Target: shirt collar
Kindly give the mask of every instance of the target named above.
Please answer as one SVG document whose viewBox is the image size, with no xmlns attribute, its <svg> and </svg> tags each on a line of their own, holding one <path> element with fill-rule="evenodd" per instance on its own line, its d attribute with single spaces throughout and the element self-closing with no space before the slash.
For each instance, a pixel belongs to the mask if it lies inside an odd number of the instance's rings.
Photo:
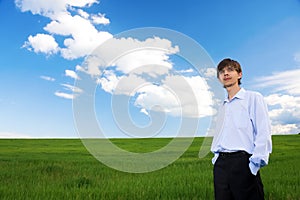
<svg viewBox="0 0 300 200">
<path fill-rule="evenodd" d="M 241 88 L 238 92 L 231 100 L 231 101 L 237 98 L 238 99 L 244 99 L 245 98 L 246 90 L 243 88 Z M 228 95 L 224 100 L 224 102 L 222 103 L 230 102 L 228 98 Z"/>
</svg>

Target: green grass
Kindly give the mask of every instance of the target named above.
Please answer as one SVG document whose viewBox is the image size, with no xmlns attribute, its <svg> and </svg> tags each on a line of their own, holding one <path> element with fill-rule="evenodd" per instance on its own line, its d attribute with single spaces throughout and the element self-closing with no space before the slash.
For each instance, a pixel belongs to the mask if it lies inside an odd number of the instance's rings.
<svg viewBox="0 0 300 200">
<path fill-rule="evenodd" d="M 0 199 L 124 199 L 213 199 L 213 186 L 211 158 L 213 154 L 208 154 L 205 158 L 199 159 L 197 154 L 204 138 L 196 138 L 186 153 L 179 159 L 167 167 L 157 171 L 141 174 L 134 174 L 117 171 L 102 164 L 91 155 L 82 144 L 80 140 L 49 139 L 43 140 L 26 140 L 4 139 L 0 140 Z M 273 136 L 273 152 L 271 156 L 269 165 L 261 170 L 261 175 L 264 183 L 266 199 L 300 199 L 300 174 L 299 170 L 300 162 L 300 135 L 291 135 L 289 136 Z M 135 152 L 149 152 L 160 148 L 167 144 L 171 139 L 146 139 L 126 140 L 118 139 L 111 141 L 120 147 Z"/>
</svg>

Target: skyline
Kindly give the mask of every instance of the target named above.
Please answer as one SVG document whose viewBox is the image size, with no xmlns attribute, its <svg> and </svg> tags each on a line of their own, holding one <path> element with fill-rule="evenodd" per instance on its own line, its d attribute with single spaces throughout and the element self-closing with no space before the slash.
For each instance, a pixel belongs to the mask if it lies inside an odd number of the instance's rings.
<svg viewBox="0 0 300 200">
<path fill-rule="evenodd" d="M 280 1 L 224 2 L 220 1 L 214 2 L 206 1 L 198 2 L 190 1 L 183 3 L 176 1 L 107 1 L 86 0 L 78 1 L 50 1 L 18 0 L 14 1 L 2 0 L 0 4 L 1 48 L 0 72 L 1 84 L 0 106 L 1 112 L 0 138 L 69 138 L 78 137 L 73 115 L 72 102 L 81 91 L 75 84 L 80 78 L 84 63 L 96 48 L 115 35 L 139 28 L 154 27 L 172 30 L 182 34 L 199 44 L 209 55 L 215 65 L 223 58 L 229 57 L 240 62 L 243 70 L 242 87 L 262 93 L 268 105 L 273 134 L 295 134 L 300 132 L 300 46 L 300 11 L 300 2 L 296 0 Z M 192 67 L 181 58 L 175 56 L 182 51 L 182 47 L 174 45 L 174 41 L 167 38 L 149 37 L 148 40 L 131 39 L 141 46 L 155 44 L 170 51 L 163 53 L 140 51 L 119 60 L 99 77 L 96 98 L 104 104 L 95 106 L 108 137 L 120 137 L 113 117 L 105 122 L 105 117 L 111 115 L 110 100 L 118 82 L 124 76 L 129 74 L 139 66 L 152 64 L 166 67 L 158 69 L 156 76 L 164 75 L 166 79 L 160 79 L 162 85 L 150 85 L 134 93 L 133 104 L 130 108 L 132 116 L 141 127 L 149 124 L 149 111 L 161 112 L 153 107 L 157 101 L 159 92 L 164 93 L 163 83 L 173 84 L 183 76 L 194 88 L 204 80 L 189 71 Z M 166 133 L 162 136 L 166 136 L 179 127 L 171 127 L 175 123 L 179 123 L 175 113 L 178 106 L 168 104 L 173 97 L 168 93 L 159 101 L 168 110 L 167 115 L 171 115 L 170 122 L 166 123 Z M 208 112 L 204 109 L 211 105 L 207 99 L 198 110 Z M 143 80 L 133 79 L 144 85 L 147 77 L 143 76 Z M 182 75 L 177 77 L 167 70 L 172 70 Z M 212 67 L 210 73 L 216 78 Z M 126 40 L 126 45 L 131 45 L 130 40 Z M 200 127 L 201 132 L 208 127 Z M 202 90 L 204 86 L 195 90 Z M 142 74 L 148 70 L 137 73 Z M 126 95 L 125 89 L 122 94 Z"/>
</svg>

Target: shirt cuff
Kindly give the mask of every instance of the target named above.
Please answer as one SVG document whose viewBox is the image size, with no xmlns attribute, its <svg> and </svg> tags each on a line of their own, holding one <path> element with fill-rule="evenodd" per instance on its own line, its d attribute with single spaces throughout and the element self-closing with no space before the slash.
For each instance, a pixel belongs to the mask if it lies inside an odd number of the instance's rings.
<svg viewBox="0 0 300 200">
<path fill-rule="evenodd" d="M 256 176 L 258 171 L 259 171 L 260 167 L 261 166 L 256 165 L 252 162 L 250 160 L 249 166 L 251 173 Z"/>
<path fill-rule="evenodd" d="M 214 153 L 214 157 L 212 159 L 212 164 L 214 165 L 219 155 L 219 153 Z"/>
</svg>

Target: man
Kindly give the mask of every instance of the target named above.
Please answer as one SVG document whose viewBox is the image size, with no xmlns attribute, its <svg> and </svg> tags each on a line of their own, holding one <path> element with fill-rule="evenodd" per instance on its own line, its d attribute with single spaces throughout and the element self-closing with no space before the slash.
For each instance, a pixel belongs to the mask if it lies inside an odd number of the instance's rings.
<svg viewBox="0 0 300 200">
<path fill-rule="evenodd" d="M 272 149 L 270 122 L 268 115 L 267 107 L 261 94 L 253 91 L 247 91 L 241 87 L 242 70 L 240 64 L 236 61 L 228 58 L 221 61 L 217 67 L 217 76 L 219 80 L 223 85 L 227 92 L 227 96 L 221 106 L 218 115 L 217 125 L 211 148 L 211 150 L 214 154 L 212 161 L 214 165 L 214 179 L 215 199 L 240 199 L 242 200 L 251 199 L 255 200 L 264 199 L 263 185 L 260 176 L 259 169 L 268 164 L 269 155 Z"/>
</svg>

